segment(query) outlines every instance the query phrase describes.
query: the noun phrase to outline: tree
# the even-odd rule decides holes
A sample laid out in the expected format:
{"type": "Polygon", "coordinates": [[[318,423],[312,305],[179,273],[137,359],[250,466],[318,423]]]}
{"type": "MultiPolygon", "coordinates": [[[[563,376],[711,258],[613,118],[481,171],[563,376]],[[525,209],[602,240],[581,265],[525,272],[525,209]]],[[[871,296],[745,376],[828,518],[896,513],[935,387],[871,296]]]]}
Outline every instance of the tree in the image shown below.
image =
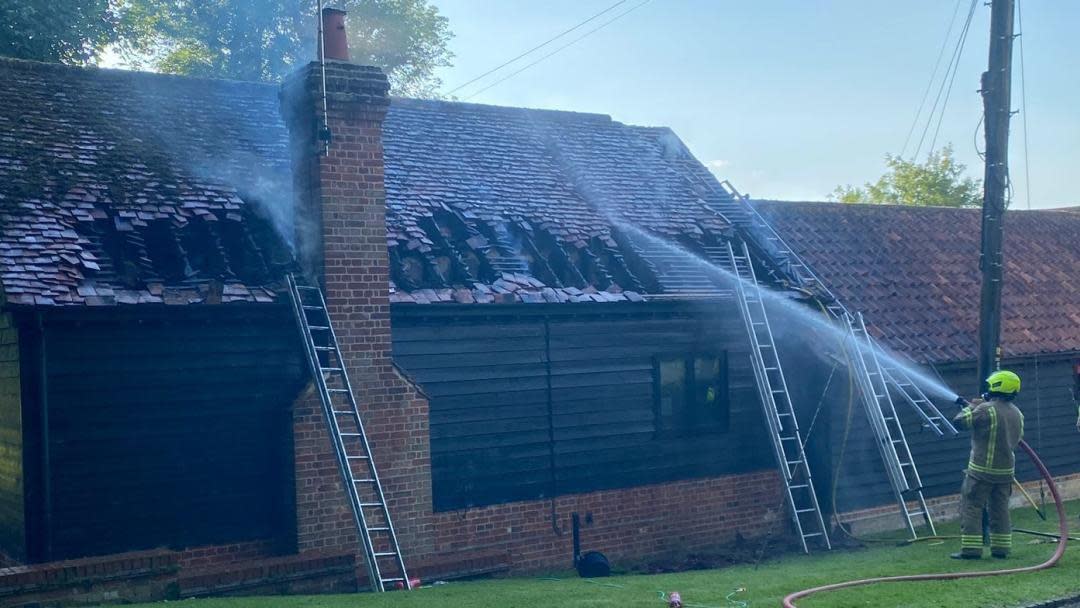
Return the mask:
{"type": "Polygon", "coordinates": [[[0,2],[0,56],[4,56],[41,61],[83,64],[93,61],[106,46],[117,41],[121,33],[121,19],[115,5],[108,0],[27,0],[0,2]]]}
{"type": "MultiPolygon", "coordinates": [[[[266,81],[281,78],[298,65],[315,58],[316,17],[315,2],[308,0],[125,0],[125,17],[132,31],[138,32],[137,49],[142,55],[141,60],[163,72],[232,79],[266,81]]],[[[333,5],[348,12],[349,41],[352,61],[382,67],[387,73],[395,93],[417,96],[433,95],[441,83],[434,75],[436,68],[449,65],[452,54],[447,47],[451,35],[447,19],[425,0],[340,0],[333,5]]]]}
{"type": "Polygon", "coordinates": [[[966,166],[955,159],[951,145],[931,154],[922,164],[889,154],[886,155],[887,172],[874,183],[866,183],[862,188],[849,185],[837,187],[830,196],[844,203],[894,204],[918,206],[979,207],[982,201],[982,181],[965,176],[966,166]]]}

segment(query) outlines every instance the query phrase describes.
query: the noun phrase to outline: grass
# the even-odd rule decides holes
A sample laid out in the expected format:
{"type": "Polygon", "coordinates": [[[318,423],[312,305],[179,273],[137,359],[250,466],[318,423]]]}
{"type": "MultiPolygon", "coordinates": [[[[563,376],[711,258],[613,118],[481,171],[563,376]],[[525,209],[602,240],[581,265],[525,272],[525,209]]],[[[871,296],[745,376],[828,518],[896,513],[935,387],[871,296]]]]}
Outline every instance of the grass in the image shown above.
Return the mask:
{"type": "MultiPolygon", "coordinates": [[[[1005,562],[986,559],[976,562],[958,562],[947,557],[958,548],[959,541],[923,542],[903,547],[887,544],[864,549],[845,550],[811,556],[790,555],[762,563],[757,569],[750,565],[672,574],[618,576],[589,582],[568,573],[545,578],[514,578],[454,583],[402,593],[335,596],[269,597],[190,600],[168,604],[185,608],[443,608],[457,607],[496,608],[525,608],[551,606],[562,608],[659,608],[665,605],[657,592],[679,591],[688,607],[733,608],[741,605],[727,599],[734,589],[745,588],[730,599],[748,602],[749,607],[779,606],[782,597],[792,591],[828,583],[877,576],[970,570],[990,570],[1038,564],[1047,559],[1054,549],[1053,542],[1038,542],[1031,536],[1015,534],[1013,557],[1005,562]]],[[[1011,607],[1080,594],[1080,546],[1073,545],[1056,568],[1035,573],[966,580],[884,584],[834,592],[809,598],[798,604],[804,608],[871,606],[876,607],[1011,607]]],[[[1041,523],[1030,508],[1014,511],[1014,526],[1054,532],[1054,521],[1041,523]]],[[[1080,501],[1068,504],[1071,525],[1076,522],[1080,501]]],[[[945,524],[938,532],[948,535],[958,533],[956,524],[945,524]]]]}

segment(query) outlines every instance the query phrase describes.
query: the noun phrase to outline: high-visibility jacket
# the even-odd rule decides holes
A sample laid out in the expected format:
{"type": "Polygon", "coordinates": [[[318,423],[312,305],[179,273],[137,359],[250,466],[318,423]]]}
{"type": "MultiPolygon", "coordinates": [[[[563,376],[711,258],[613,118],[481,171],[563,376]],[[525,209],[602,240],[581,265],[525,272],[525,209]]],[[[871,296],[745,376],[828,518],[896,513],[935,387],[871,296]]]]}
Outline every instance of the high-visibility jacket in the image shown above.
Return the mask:
{"type": "Polygon", "coordinates": [[[973,478],[993,483],[1012,483],[1015,466],[1015,458],[1014,451],[1023,437],[1024,416],[1012,402],[995,399],[975,405],[963,408],[953,420],[971,431],[971,449],[967,472],[973,478]]]}

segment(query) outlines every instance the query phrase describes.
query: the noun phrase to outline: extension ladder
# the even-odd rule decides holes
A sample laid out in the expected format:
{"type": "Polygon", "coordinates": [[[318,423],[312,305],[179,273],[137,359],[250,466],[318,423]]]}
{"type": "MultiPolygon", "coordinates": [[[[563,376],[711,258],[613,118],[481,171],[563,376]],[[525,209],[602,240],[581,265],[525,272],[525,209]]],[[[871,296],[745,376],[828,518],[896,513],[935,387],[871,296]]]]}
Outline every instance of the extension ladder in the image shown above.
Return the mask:
{"type": "Polygon", "coordinates": [[[847,309],[773,228],[727,180],[720,183],[725,195],[708,203],[706,207],[719,214],[741,230],[766,257],[775,261],[783,278],[796,286],[819,296],[827,315],[845,329],[853,346],[852,353],[868,353],[873,359],[870,367],[862,354],[852,357],[852,361],[863,370],[856,373],[866,409],[879,442],[883,460],[903,517],[910,532],[915,535],[913,518],[923,514],[932,534],[934,526],[921,491],[922,485],[889,393],[893,390],[916,412],[926,427],[939,436],[956,435],[958,431],[918,386],[902,366],[887,364],[881,367],[877,355],[885,351],[866,331],[861,314],[853,315],[847,309]],[[913,513],[907,506],[904,496],[916,489],[919,511],[913,513]],[[902,441],[903,465],[893,444],[895,435],[902,441]],[[871,367],[877,370],[874,376],[869,375],[871,367]]]}
{"type": "Polygon", "coordinates": [[[759,286],[745,242],[738,255],[729,241],[725,249],[712,249],[706,253],[740,280],[734,281],[739,308],[750,340],[752,365],[775,456],[782,474],[788,506],[804,552],[809,552],[808,539],[820,538],[826,549],[832,548],[818,501],[795,411],[787,385],[759,286]]]}
{"type": "Polygon", "coordinates": [[[288,283],[293,310],[305,346],[305,350],[331,436],[345,488],[351,504],[354,520],[362,545],[372,589],[379,592],[388,590],[388,585],[410,590],[411,586],[357,404],[322,291],[319,287],[299,283],[296,276],[289,274],[288,283]]]}
{"type": "MultiPolygon", "coordinates": [[[[843,327],[851,315],[849,311],[773,228],[726,179],[720,183],[725,196],[705,205],[712,211],[719,214],[735,226],[739,227],[763,254],[776,262],[783,278],[798,287],[820,296],[827,314],[843,327]]],[[[939,436],[956,435],[958,431],[917,385],[906,370],[902,367],[893,365],[884,369],[886,381],[891,389],[895,390],[923,421],[925,426],[939,436]]],[[[881,347],[875,343],[875,347],[882,353],[881,347]]]]}
{"type": "Polygon", "coordinates": [[[878,348],[867,331],[861,313],[844,316],[847,332],[846,349],[853,368],[856,382],[889,479],[907,527],[913,538],[917,538],[915,518],[922,515],[932,535],[936,535],[934,524],[922,492],[922,483],[890,394],[887,378],[878,358],[878,348]],[[912,493],[919,506],[917,511],[911,511],[908,506],[908,497],[912,493]]]}

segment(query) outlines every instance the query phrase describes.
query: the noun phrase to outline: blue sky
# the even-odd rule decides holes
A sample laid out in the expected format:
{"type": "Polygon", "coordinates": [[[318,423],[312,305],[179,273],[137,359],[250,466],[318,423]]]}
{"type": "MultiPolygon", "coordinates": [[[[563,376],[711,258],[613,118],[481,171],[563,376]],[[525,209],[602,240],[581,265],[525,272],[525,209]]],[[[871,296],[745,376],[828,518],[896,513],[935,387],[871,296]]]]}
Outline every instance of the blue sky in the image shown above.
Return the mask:
{"type": "MultiPolygon", "coordinates": [[[[901,150],[928,82],[956,4],[953,0],[654,0],[517,76],[471,98],[472,102],[605,113],[625,123],[669,126],[719,175],[755,197],[822,200],[839,184],[862,183],[882,174],[884,154],[901,150]]],[[[1080,160],[1080,46],[1075,27],[1080,21],[1080,1],[1026,0],[1021,5],[1024,24],[1032,208],[1080,204],[1080,195],[1071,179],[1080,160]]],[[[615,0],[431,0],[450,21],[455,65],[439,73],[447,91],[613,4],[615,0]]],[[[981,178],[982,168],[974,146],[981,108],[977,87],[987,59],[989,8],[979,1],[938,140],[951,143],[971,174],[981,178]]],[[[1027,207],[1020,115],[1013,119],[1011,156],[1016,208],[1027,207]]],[[[535,54],[536,58],[641,1],[633,0],[535,54]]],[[[454,94],[463,99],[493,80],[531,61],[532,57],[454,94]]],[[[1020,108],[1019,49],[1016,45],[1013,106],[1020,108]]],[[[969,2],[964,0],[943,63],[947,61],[969,2]]]]}

